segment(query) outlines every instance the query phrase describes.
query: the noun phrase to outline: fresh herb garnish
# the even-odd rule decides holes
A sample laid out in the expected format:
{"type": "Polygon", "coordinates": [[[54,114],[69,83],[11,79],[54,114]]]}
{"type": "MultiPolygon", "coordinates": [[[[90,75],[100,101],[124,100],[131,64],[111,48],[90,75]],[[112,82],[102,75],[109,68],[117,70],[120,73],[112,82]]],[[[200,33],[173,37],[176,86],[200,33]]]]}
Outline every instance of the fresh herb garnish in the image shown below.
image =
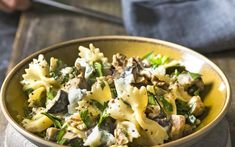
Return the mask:
{"type": "Polygon", "coordinates": [[[103,67],[101,63],[97,62],[95,62],[94,65],[94,69],[95,69],[97,74],[98,74],[99,77],[103,76],[102,69],[103,71],[103,67]]]}
{"type": "Polygon", "coordinates": [[[83,122],[86,126],[88,129],[92,124],[91,118],[90,118],[88,109],[86,109],[80,112],[80,116],[83,122]]]}
{"type": "Polygon", "coordinates": [[[61,128],[62,126],[61,119],[49,113],[45,112],[41,113],[46,116],[50,119],[51,119],[53,123],[56,128],[61,128]]]}

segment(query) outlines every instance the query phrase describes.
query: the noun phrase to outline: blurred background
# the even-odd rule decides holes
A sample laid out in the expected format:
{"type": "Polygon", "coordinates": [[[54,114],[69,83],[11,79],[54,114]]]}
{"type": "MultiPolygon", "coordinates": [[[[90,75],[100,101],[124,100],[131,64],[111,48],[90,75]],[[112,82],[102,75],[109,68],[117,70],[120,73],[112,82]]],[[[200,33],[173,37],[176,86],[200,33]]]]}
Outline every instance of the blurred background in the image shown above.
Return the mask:
{"type": "MultiPolygon", "coordinates": [[[[87,13],[95,11],[102,12],[112,16],[105,16],[112,21],[106,21],[99,18],[93,17],[79,13],[72,12],[45,5],[37,2],[29,3],[29,0],[0,0],[0,86],[1,86],[7,72],[13,68],[17,63],[30,54],[38,50],[53,44],[69,40],[83,37],[107,35],[134,35],[159,38],[181,44],[199,51],[216,63],[225,73],[229,79],[232,86],[232,91],[235,91],[235,15],[234,10],[235,2],[232,0],[219,1],[221,0],[206,0],[199,4],[191,0],[163,0],[157,1],[151,0],[147,0],[147,3],[143,0],[139,4],[137,0],[84,0],[58,0],[55,2],[61,2],[65,4],[85,10],[89,9],[87,13]],[[203,8],[200,6],[204,6],[206,12],[201,11],[198,7],[203,8]],[[119,17],[123,23],[110,22],[116,20],[119,22],[119,17]],[[199,16],[211,16],[201,18],[199,16]],[[194,42],[200,42],[198,46],[194,42]],[[166,34],[161,36],[160,32],[166,34]],[[151,6],[151,1],[155,3],[151,6]],[[183,40],[178,40],[178,38],[183,38],[183,40]],[[215,11],[216,9],[224,11],[215,11]],[[193,34],[188,31],[192,30],[193,34]],[[188,24],[184,25],[185,21],[188,24]],[[173,35],[173,38],[168,37],[173,35]],[[202,48],[199,47],[202,43],[202,48]],[[24,5],[21,3],[27,3],[24,5]],[[210,38],[209,40],[204,38],[210,38]]],[[[235,102],[232,100],[232,105],[226,117],[230,124],[230,130],[232,138],[232,145],[235,145],[235,140],[233,136],[235,136],[235,102]]],[[[4,141],[4,131],[7,124],[2,114],[0,112],[0,142],[4,141]]]]}

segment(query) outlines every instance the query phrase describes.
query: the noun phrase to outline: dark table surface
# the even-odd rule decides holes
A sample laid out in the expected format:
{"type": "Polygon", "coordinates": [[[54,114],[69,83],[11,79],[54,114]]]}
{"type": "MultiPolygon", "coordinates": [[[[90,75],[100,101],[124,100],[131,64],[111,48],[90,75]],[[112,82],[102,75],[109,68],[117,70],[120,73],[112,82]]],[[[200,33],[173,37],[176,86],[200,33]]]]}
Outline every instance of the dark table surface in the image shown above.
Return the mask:
{"type": "MultiPolygon", "coordinates": [[[[40,5],[36,5],[35,7],[27,12],[25,12],[21,15],[20,20],[14,42],[12,51],[10,55],[9,54],[11,50],[9,46],[9,50],[5,56],[0,48],[0,61],[2,57],[6,58],[3,63],[0,64],[0,72],[3,73],[1,70],[2,65],[7,65],[7,60],[9,56],[10,56],[8,69],[9,70],[21,60],[25,57],[37,50],[41,49],[48,46],[59,42],[83,37],[103,35],[127,35],[123,26],[117,25],[107,22],[93,18],[68,12],[66,12],[56,9],[40,5]]],[[[206,56],[219,66],[224,72],[228,78],[230,82],[233,91],[235,91],[235,49],[230,51],[222,52],[218,53],[208,54],[206,56]]],[[[121,16],[120,0],[69,0],[65,1],[73,5],[81,5],[86,6],[90,8],[119,16],[121,16]]],[[[232,104],[227,115],[226,116],[230,124],[230,129],[232,141],[232,145],[235,146],[235,138],[232,136],[235,136],[235,100],[234,102],[235,96],[234,94],[232,97],[232,104]]],[[[0,134],[5,135],[1,132],[3,132],[6,122],[3,118],[2,114],[0,112],[0,134]]]]}

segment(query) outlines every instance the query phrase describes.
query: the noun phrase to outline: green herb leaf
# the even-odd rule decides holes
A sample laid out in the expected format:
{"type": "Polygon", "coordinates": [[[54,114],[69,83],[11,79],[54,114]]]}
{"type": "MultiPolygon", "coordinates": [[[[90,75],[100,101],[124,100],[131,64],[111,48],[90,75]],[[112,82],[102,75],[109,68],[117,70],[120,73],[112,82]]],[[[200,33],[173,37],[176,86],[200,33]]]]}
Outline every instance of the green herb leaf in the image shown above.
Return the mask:
{"type": "Polygon", "coordinates": [[[62,127],[62,123],[60,122],[63,121],[59,118],[49,113],[45,112],[42,112],[44,113],[40,113],[46,116],[50,119],[51,119],[53,123],[56,128],[61,128],[62,127]]]}
{"type": "Polygon", "coordinates": [[[91,118],[90,118],[88,109],[86,109],[80,112],[80,116],[82,120],[88,129],[90,127],[92,123],[91,118]]]}
{"type": "Polygon", "coordinates": [[[178,100],[175,101],[177,109],[177,114],[180,115],[184,115],[189,113],[190,109],[186,102],[176,99],[178,100]]]}
{"type": "Polygon", "coordinates": [[[24,113],[24,117],[30,119],[32,118],[32,113],[30,112],[32,112],[28,106],[24,106],[23,109],[24,113]]]}
{"type": "Polygon", "coordinates": [[[50,87],[49,91],[47,91],[46,95],[47,99],[51,100],[56,96],[57,92],[51,88],[50,87]]]}
{"type": "Polygon", "coordinates": [[[177,113],[179,115],[184,115],[189,123],[194,124],[195,124],[197,119],[196,118],[195,116],[190,113],[190,109],[191,109],[189,105],[185,102],[177,99],[176,101],[177,113]]]}
{"type": "Polygon", "coordinates": [[[152,51],[148,53],[142,57],[142,60],[150,58],[153,54],[153,51],[152,51]]]}
{"type": "Polygon", "coordinates": [[[70,142],[70,146],[73,147],[82,147],[83,145],[83,140],[81,138],[77,138],[77,139],[70,142]]]}
{"type": "Polygon", "coordinates": [[[66,74],[63,78],[63,79],[61,83],[62,84],[63,84],[69,81],[69,74],[66,74]]]}
{"type": "Polygon", "coordinates": [[[195,73],[189,72],[189,74],[192,78],[194,80],[201,78],[201,75],[197,73],[195,73]]]}
{"type": "Polygon", "coordinates": [[[149,63],[154,67],[156,67],[160,65],[162,65],[168,62],[169,61],[169,57],[167,56],[152,56],[148,58],[149,63]]]}
{"type": "Polygon", "coordinates": [[[103,105],[97,101],[92,99],[91,101],[92,105],[93,105],[99,109],[100,111],[104,111],[104,110],[107,106],[106,107],[107,103],[106,103],[103,105]]]}
{"type": "Polygon", "coordinates": [[[67,142],[68,139],[64,138],[59,141],[57,141],[58,144],[63,145],[67,142]]]}
{"type": "Polygon", "coordinates": [[[152,105],[156,105],[157,104],[153,95],[148,95],[148,104],[152,105]]]}
{"type": "Polygon", "coordinates": [[[187,89],[187,91],[188,93],[193,96],[194,95],[199,95],[200,93],[200,88],[195,84],[191,86],[187,89]]]}
{"type": "Polygon", "coordinates": [[[26,89],[25,91],[27,94],[28,95],[34,91],[32,88],[28,88],[30,89],[26,89]]]}
{"type": "Polygon", "coordinates": [[[172,112],[173,111],[173,107],[171,103],[170,103],[162,96],[159,97],[159,98],[163,105],[163,108],[167,110],[168,112],[172,112]]]}
{"type": "Polygon", "coordinates": [[[115,86],[114,88],[110,88],[111,90],[112,98],[116,98],[117,96],[117,92],[115,86]]]}
{"type": "Polygon", "coordinates": [[[105,86],[105,82],[104,81],[100,81],[100,83],[99,83],[102,89],[103,90],[105,86]]]}
{"type": "Polygon", "coordinates": [[[103,71],[103,67],[101,63],[97,62],[95,62],[94,65],[94,67],[99,77],[103,76],[102,69],[103,71]]]}
{"type": "Polygon", "coordinates": [[[67,125],[63,126],[56,136],[57,143],[61,143],[59,142],[61,141],[63,137],[66,132],[67,125]]]}
{"type": "Polygon", "coordinates": [[[109,117],[109,114],[107,113],[107,109],[105,109],[100,116],[98,123],[98,127],[100,127],[100,126],[104,120],[108,117],[109,117]]]}
{"type": "Polygon", "coordinates": [[[185,66],[184,66],[177,64],[172,66],[166,67],[166,74],[170,74],[169,75],[173,74],[177,76],[181,73],[185,71],[186,71],[186,70],[185,66]]]}

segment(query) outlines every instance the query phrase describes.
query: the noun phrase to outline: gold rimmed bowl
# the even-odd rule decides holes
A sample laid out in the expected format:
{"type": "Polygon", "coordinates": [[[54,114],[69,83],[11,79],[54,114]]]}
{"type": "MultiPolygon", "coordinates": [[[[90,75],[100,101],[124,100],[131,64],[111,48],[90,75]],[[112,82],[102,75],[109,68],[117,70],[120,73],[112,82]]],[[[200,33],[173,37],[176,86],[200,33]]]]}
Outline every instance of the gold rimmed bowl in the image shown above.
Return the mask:
{"type": "Polygon", "coordinates": [[[97,47],[111,60],[112,55],[116,53],[122,53],[128,56],[142,56],[149,52],[153,51],[160,54],[167,55],[176,60],[181,60],[189,71],[194,72],[198,72],[202,74],[202,78],[206,86],[205,94],[203,92],[203,101],[208,109],[208,112],[195,132],[189,135],[174,141],[163,144],[162,146],[175,146],[190,145],[198,141],[222,120],[228,110],[231,99],[231,93],[229,84],[227,79],[223,72],[212,62],[202,55],[185,47],[179,45],[164,41],[153,39],[139,37],[119,36],[103,36],[99,37],[93,37],[68,41],[66,42],[57,44],[41,50],[29,56],[16,65],[7,76],[1,88],[1,108],[3,113],[10,124],[20,133],[33,143],[40,146],[61,146],[55,143],[47,141],[29,132],[23,128],[17,118],[24,115],[24,109],[27,99],[20,83],[24,70],[32,60],[33,58],[37,58],[38,54],[44,54],[47,60],[52,56],[61,59],[68,65],[72,65],[78,56],[78,46],[88,46],[91,42],[97,47]]]}

